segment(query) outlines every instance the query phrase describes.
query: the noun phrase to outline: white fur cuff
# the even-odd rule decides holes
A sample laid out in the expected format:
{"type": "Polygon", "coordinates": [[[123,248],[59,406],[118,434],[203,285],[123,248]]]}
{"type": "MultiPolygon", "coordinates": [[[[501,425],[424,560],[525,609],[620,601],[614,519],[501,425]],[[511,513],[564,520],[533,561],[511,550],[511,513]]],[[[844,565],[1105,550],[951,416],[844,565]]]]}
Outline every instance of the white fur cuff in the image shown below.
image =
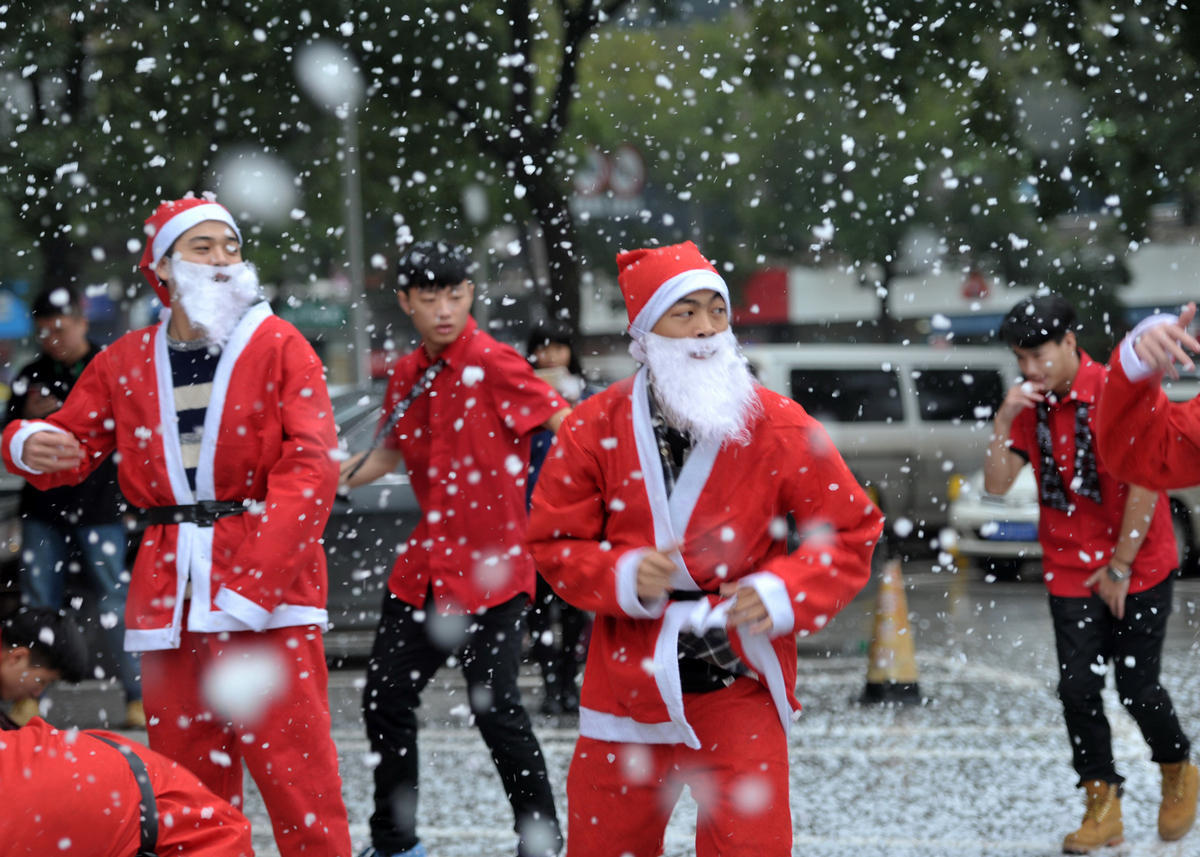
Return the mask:
{"type": "Polygon", "coordinates": [[[786,586],[781,578],[771,572],[760,571],[741,579],[739,583],[749,585],[756,591],[767,610],[773,625],[768,635],[774,637],[790,633],[794,628],[795,616],[786,586]]]}
{"type": "Polygon", "coordinates": [[[1142,320],[1122,341],[1120,348],[1120,359],[1121,367],[1129,380],[1135,383],[1145,380],[1157,373],[1139,357],[1134,348],[1134,344],[1140,336],[1150,329],[1165,324],[1178,323],[1178,316],[1171,314],[1159,313],[1142,320]]]}
{"type": "Polygon", "coordinates": [[[50,431],[67,434],[64,430],[44,421],[29,421],[15,433],[10,444],[10,453],[13,460],[16,465],[27,472],[34,474],[40,474],[44,471],[35,470],[24,463],[23,458],[23,449],[25,441],[33,434],[43,431],[50,431]]]}
{"type": "Polygon", "coordinates": [[[623,612],[631,618],[642,619],[656,619],[663,615],[668,601],[665,597],[649,604],[644,604],[637,595],[637,568],[643,556],[650,552],[650,548],[638,548],[627,552],[620,557],[616,565],[616,592],[618,604],[623,612]]]}

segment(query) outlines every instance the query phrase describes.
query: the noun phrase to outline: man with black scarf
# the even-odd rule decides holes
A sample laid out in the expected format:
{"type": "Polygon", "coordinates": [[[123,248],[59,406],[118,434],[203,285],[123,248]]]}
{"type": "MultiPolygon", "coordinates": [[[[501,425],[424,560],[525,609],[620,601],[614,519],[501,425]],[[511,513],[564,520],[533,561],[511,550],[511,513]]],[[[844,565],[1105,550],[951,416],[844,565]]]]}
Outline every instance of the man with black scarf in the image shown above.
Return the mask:
{"type": "Polygon", "coordinates": [[[1100,698],[1109,660],[1114,664],[1118,695],[1140,729],[1162,771],[1162,797],[1157,825],[1162,840],[1182,839],[1195,821],[1198,768],[1189,759],[1190,743],[1158,678],[1167,619],[1171,613],[1172,577],[1178,563],[1168,501],[1162,493],[1116,480],[1095,456],[1096,406],[1108,371],[1077,347],[1075,312],[1070,303],[1057,294],[1044,293],[1019,302],[1003,320],[998,336],[1014,351],[1024,380],[1010,389],[998,409],[985,465],[985,489],[992,494],[1006,494],[1026,463],[1032,463],[1039,488],[1039,540],[1043,548],[1043,574],[1049,593],[1060,668],[1059,691],[1080,786],[1085,788],[1087,809],[1082,825],[1063,840],[1064,853],[1084,853],[1123,841],[1120,801],[1122,778],[1115,770],[1109,724],[1100,698]]]}

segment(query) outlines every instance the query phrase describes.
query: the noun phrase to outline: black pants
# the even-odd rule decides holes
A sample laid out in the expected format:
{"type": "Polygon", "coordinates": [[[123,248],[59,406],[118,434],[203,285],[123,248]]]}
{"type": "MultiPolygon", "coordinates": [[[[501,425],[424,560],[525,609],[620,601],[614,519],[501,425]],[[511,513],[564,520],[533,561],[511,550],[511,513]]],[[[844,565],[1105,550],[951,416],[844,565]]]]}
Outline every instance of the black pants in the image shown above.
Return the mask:
{"type": "Polygon", "coordinates": [[[1059,693],[1073,752],[1073,764],[1081,783],[1097,779],[1119,784],[1124,780],[1116,771],[1112,753],[1110,726],[1102,707],[1101,691],[1104,686],[1108,661],[1114,664],[1117,692],[1123,705],[1137,723],[1157,763],[1173,763],[1189,758],[1190,744],[1177,719],[1170,697],[1158,681],[1167,621],[1172,607],[1172,577],[1168,578],[1153,588],[1127,595],[1124,620],[1117,620],[1099,597],[1077,598],[1050,596],[1050,609],[1054,624],[1060,669],[1059,693]]]}
{"type": "Polygon", "coordinates": [[[527,617],[532,640],[531,653],[539,665],[544,687],[543,711],[548,714],[557,711],[578,711],[578,690],[576,681],[579,668],[585,659],[586,634],[591,622],[590,614],[571,605],[557,596],[549,584],[538,574],[534,605],[527,617]],[[554,625],[556,615],[561,626],[561,636],[556,638],[554,625]]]}
{"type": "Polygon", "coordinates": [[[544,760],[517,688],[525,596],[518,596],[481,614],[464,617],[436,616],[431,598],[422,612],[386,592],[381,619],[368,667],[364,699],[364,715],[370,746],[381,759],[374,772],[375,808],[370,820],[373,845],[382,852],[400,852],[417,845],[416,820],[418,787],[417,708],[422,690],[452,651],[459,657],[468,687],[468,698],[480,732],[489,749],[514,812],[520,855],[529,857],[558,854],[562,842],[544,760]]]}

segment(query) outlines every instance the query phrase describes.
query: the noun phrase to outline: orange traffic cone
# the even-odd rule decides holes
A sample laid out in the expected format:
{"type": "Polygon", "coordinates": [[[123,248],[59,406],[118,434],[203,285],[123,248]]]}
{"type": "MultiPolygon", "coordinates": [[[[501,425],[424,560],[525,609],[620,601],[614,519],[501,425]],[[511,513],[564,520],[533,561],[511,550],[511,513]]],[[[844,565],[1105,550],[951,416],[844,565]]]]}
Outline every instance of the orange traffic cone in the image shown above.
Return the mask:
{"type": "Polygon", "coordinates": [[[913,635],[908,620],[906,599],[900,561],[892,560],[885,565],[878,589],[873,634],[868,651],[868,664],[867,683],[859,701],[863,703],[907,703],[920,701],[913,635]]]}

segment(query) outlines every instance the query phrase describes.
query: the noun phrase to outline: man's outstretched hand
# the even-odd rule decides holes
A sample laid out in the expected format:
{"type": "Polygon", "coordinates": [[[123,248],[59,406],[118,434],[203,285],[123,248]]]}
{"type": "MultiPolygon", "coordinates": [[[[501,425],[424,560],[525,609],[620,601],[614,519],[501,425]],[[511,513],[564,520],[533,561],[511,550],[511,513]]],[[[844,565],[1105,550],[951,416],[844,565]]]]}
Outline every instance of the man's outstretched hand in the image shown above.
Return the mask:
{"type": "Polygon", "coordinates": [[[1152,326],[1138,335],[1132,344],[1135,353],[1152,371],[1168,373],[1173,379],[1179,377],[1176,364],[1190,371],[1196,367],[1188,352],[1200,353],[1200,342],[1187,330],[1195,317],[1197,308],[1195,302],[1190,302],[1182,309],[1177,323],[1170,322],[1152,326]]]}

